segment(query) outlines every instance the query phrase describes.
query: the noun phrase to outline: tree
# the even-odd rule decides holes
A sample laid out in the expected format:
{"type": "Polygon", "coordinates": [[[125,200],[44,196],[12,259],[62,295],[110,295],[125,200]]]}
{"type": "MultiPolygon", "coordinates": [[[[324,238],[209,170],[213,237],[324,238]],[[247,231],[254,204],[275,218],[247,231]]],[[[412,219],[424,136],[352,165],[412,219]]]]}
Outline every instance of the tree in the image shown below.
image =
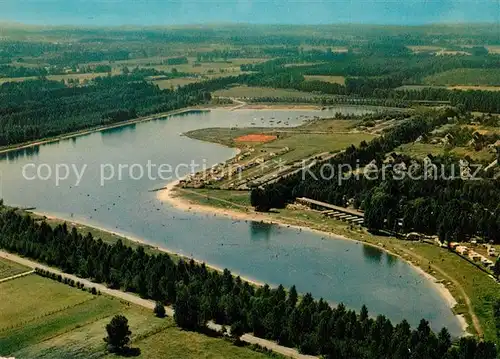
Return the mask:
{"type": "Polygon", "coordinates": [[[360,312],[359,319],[362,322],[368,319],[368,310],[366,306],[367,305],[363,305],[360,312]]]}
{"type": "Polygon", "coordinates": [[[493,271],[494,274],[497,279],[500,279],[500,256],[499,259],[498,257],[494,266],[493,271]]]}
{"type": "Polygon", "coordinates": [[[108,336],[104,340],[107,344],[109,352],[122,353],[130,341],[130,335],[132,334],[129,328],[128,320],[125,316],[121,315],[116,315],[106,327],[106,329],[108,336]]]}
{"type": "Polygon", "coordinates": [[[245,333],[245,329],[243,323],[240,321],[235,321],[231,326],[230,331],[231,337],[233,337],[236,341],[238,344],[240,341],[240,337],[245,333]]]}
{"type": "Polygon", "coordinates": [[[154,309],[154,313],[157,317],[162,318],[164,318],[166,315],[166,313],[164,305],[160,302],[156,302],[155,308],[154,309]]]}
{"type": "Polygon", "coordinates": [[[175,311],[174,314],[174,320],[179,327],[189,330],[199,330],[205,326],[205,321],[202,315],[198,296],[190,293],[190,288],[182,283],[177,290],[177,297],[174,306],[175,311]]]}

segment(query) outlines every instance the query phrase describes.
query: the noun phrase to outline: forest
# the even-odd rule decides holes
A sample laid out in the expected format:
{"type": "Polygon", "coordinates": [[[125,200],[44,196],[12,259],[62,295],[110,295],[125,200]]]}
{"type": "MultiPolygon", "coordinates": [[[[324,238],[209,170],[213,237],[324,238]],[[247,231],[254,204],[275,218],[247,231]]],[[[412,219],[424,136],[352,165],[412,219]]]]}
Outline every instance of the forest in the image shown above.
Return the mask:
{"type": "Polygon", "coordinates": [[[93,80],[91,85],[79,87],[71,87],[56,81],[50,81],[43,78],[31,81],[3,83],[0,87],[0,102],[2,106],[0,110],[0,145],[8,145],[57,135],[82,129],[109,124],[151,114],[173,110],[203,103],[210,100],[210,93],[202,88],[195,86],[180,89],[176,91],[166,90],[160,90],[157,86],[144,81],[145,74],[139,74],[132,72],[131,74],[108,77],[99,77],[93,80]]]}
{"type": "Polygon", "coordinates": [[[253,86],[263,86],[281,88],[292,88],[302,91],[352,97],[372,98],[407,103],[418,101],[441,102],[463,107],[464,110],[500,113],[500,92],[475,90],[463,91],[429,87],[408,90],[401,86],[421,83],[426,76],[452,69],[461,68],[500,69],[500,57],[488,55],[478,56],[437,56],[429,54],[410,54],[405,46],[395,46],[389,47],[383,44],[371,44],[368,48],[360,47],[356,53],[333,53],[327,49],[326,51],[302,51],[295,56],[283,57],[259,64],[241,65],[242,70],[257,72],[246,84],[253,86]],[[306,81],[304,75],[338,75],[345,76],[345,85],[328,83],[323,81],[306,81]],[[306,64],[299,66],[289,66],[294,65],[306,64]]]}
{"type": "Polygon", "coordinates": [[[383,165],[385,157],[401,144],[411,142],[444,124],[457,113],[450,109],[437,113],[429,117],[415,117],[394,127],[384,134],[368,143],[364,142],[357,147],[351,146],[342,154],[331,159],[327,164],[319,163],[310,172],[306,170],[283,178],[277,182],[262,188],[254,188],[251,193],[251,202],[258,210],[266,211],[272,208],[282,208],[299,197],[306,197],[345,207],[351,204],[365,212],[365,225],[373,231],[386,230],[394,233],[415,231],[431,235],[438,234],[441,240],[452,241],[465,241],[477,236],[500,244],[500,179],[494,178],[492,173],[482,171],[476,174],[473,168],[470,173],[479,176],[475,181],[461,175],[459,160],[450,156],[431,157],[431,163],[420,161],[411,176],[401,175],[415,160],[407,156],[394,154],[395,160],[393,164],[383,165]],[[335,169],[347,164],[356,167],[373,166],[375,172],[368,176],[356,176],[338,172],[332,173],[328,172],[329,167],[335,169]]]}
{"type": "MultiPolygon", "coordinates": [[[[39,29],[5,28],[0,50],[0,77],[8,78],[37,77],[38,79],[21,83],[6,83],[0,86],[0,145],[10,145],[141,116],[204,103],[209,99],[209,92],[229,86],[242,85],[292,89],[313,93],[316,98],[302,100],[324,105],[339,104],[367,104],[406,107],[416,105],[452,105],[463,111],[500,112],[500,91],[469,90],[465,91],[423,86],[426,77],[457,69],[484,69],[493,73],[500,68],[500,56],[489,51],[487,45],[498,45],[498,37],[490,28],[479,25],[468,27],[429,26],[425,27],[343,26],[248,26],[148,29],[75,29],[49,28],[39,29]],[[235,59],[249,61],[240,65],[240,71],[225,77],[214,76],[201,79],[195,68],[207,63],[230,63],[235,59]],[[183,78],[201,82],[195,86],[189,85],[174,91],[158,89],[150,80],[156,76],[166,79],[183,78]],[[52,83],[44,77],[57,74],[116,73],[121,71],[121,75],[91,79],[69,79],[65,85],[52,83]],[[345,77],[345,84],[306,79],[314,75],[332,75],[345,77]],[[432,43],[437,50],[413,51],[411,47],[432,43]],[[436,55],[439,48],[460,51],[455,55],[436,55]],[[181,72],[164,66],[183,66],[183,71],[192,67],[192,72],[181,72]]],[[[285,99],[266,98],[261,101],[278,102],[285,99]]]]}
{"type": "MultiPolygon", "coordinates": [[[[322,355],[326,358],[366,359],[370,358],[407,359],[496,359],[496,348],[494,343],[479,341],[472,337],[464,337],[455,342],[445,328],[436,333],[431,330],[427,321],[423,318],[416,328],[411,328],[407,321],[395,324],[382,315],[371,317],[365,305],[358,313],[340,304],[334,308],[321,299],[316,300],[308,293],[300,297],[295,286],[286,291],[282,286],[272,289],[267,285],[255,287],[237,277],[233,277],[228,269],[221,272],[208,269],[205,265],[181,259],[174,261],[168,254],[148,255],[141,246],[135,250],[119,241],[112,245],[94,239],[90,233],[83,237],[74,227],[70,231],[65,224],[53,228],[44,222],[39,222],[27,215],[3,207],[0,216],[0,248],[19,254],[59,268],[66,272],[117,288],[136,293],[143,297],[173,305],[175,310],[174,318],[178,326],[187,330],[203,331],[208,320],[231,327],[237,333],[251,332],[260,337],[274,340],[283,345],[298,348],[302,353],[322,355]]],[[[496,319],[500,323],[499,312],[496,319]]]]}

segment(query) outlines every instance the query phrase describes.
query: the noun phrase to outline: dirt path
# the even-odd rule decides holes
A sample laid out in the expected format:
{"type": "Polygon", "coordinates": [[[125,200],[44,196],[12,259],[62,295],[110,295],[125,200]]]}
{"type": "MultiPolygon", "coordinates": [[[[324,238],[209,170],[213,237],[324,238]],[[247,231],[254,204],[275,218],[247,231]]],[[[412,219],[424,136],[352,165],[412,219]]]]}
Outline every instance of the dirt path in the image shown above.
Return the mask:
{"type": "MultiPolygon", "coordinates": [[[[153,310],[156,305],[154,301],[143,299],[133,294],[117,290],[111,289],[102,284],[95,283],[91,281],[69,274],[63,272],[56,268],[50,267],[28,259],[0,250],[0,258],[4,258],[31,268],[39,268],[44,269],[73,280],[82,283],[87,287],[94,287],[100,292],[129,302],[149,309],[153,310]]],[[[317,359],[317,357],[300,354],[297,350],[279,345],[271,341],[256,337],[250,334],[246,334],[241,337],[242,341],[251,344],[258,344],[268,349],[280,354],[296,359],[317,359]]],[[[221,332],[222,326],[209,321],[206,326],[213,330],[221,332]]],[[[166,315],[173,317],[175,311],[170,307],[165,307],[166,315]]],[[[33,273],[33,271],[8,278],[9,279],[15,279],[12,277],[17,277],[33,273]]]]}
{"type": "Polygon", "coordinates": [[[239,105],[233,106],[235,107],[230,108],[230,111],[234,111],[235,110],[243,107],[247,105],[247,103],[240,100],[234,98],[230,98],[230,100],[238,104],[239,105]]]}
{"type": "Polygon", "coordinates": [[[25,272],[15,275],[5,278],[0,279],[0,283],[15,279],[34,273],[34,270],[30,270],[30,271],[25,272]]]}

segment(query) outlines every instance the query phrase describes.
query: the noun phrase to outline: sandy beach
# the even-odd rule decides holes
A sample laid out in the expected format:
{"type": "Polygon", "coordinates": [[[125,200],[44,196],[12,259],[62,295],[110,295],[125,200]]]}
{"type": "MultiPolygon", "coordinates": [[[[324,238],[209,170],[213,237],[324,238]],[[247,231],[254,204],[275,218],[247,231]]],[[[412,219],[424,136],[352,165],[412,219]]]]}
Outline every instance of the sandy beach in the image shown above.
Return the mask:
{"type": "MultiPolygon", "coordinates": [[[[157,192],[157,199],[162,202],[167,203],[180,210],[188,212],[203,213],[209,213],[218,216],[226,217],[235,220],[256,221],[279,225],[299,230],[309,231],[335,239],[341,239],[353,241],[378,248],[406,262],[419,273],[418,274],[433,284],[436,289],[452,310],[458,303],[446,286],[439,281],[433,276],[407,259],[381,246],[370,243],[360,241],[333,233],[321,231],[313,228],[290,224],[283,221],[275,220],[271,220],[265,214],[253,212],[242,212],[214,207],[193,203],[186,199],[181,197],[175,190],[182,179],[176,181],[169,183],[164,189],[157,192]]],[[[463,315],[456,315],[461,325],[464,332],[467,336],[467,329],[468,325],[463,315]]]]}

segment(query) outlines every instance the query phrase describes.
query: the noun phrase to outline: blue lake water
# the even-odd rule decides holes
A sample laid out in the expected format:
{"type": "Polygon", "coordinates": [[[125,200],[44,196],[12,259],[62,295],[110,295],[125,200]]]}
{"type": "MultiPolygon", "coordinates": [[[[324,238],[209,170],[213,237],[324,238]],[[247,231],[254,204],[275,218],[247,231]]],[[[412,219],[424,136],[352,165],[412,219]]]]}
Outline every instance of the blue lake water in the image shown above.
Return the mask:
{"type": "Polygon", "coordinates": [[[139,177],[139,166],[145,170],[148,162],[157,165],[165,164],[178,169],[178,177],[187,174],[190,169],[177,165],[193,162],[209,166],[232,157],[237,151],[219,145],[193,140],[180,134],[198,128],[248,126],[257,119],[258,126],[270,126],[277,121],[288,121],[290,125],[299,125],[308,116],[330,116],[336,112],[366,111],[352,106],[326,111],[217,110],[190,113],[99,132],[30,149],[9,153],[0,160],[1,194],[7,204],[34,207],[39,211],[54,214],[69,220],[79,221],[144,239],[148,242],[220,267],[226,267],[245,277],[274,285],[283,284],[286,288],[295,284],[300,292],[310,292],[317,298],[321,297],[333,303],[344,302],[348,307],[358,310],[365,303],[372,315],[383,314],[395,321],[406,319],[415,326],[421,318],[427,318],[435,331],[446,325],[453,335],[461,335],[459,322],[435,287],[407,263],[380,250],[354,241],[326,239],[316,233],[267,224],[232,220],[211,215],[182,212],[160,202],[150,190],[165,185],[166,181],[160,178],[152,179],[145,174],[143,178],[134,181],[126,167],[134,166],[132,177],[139,177]],[[76,186],[77,176],[73,173],[56,185],[54,178],[26,180],[37,176],[36,168],[41,168],[40,175],[45,178],[50,170],[54,173],[58,164],[73,166],[80,171],[86,164],[80,183],[76,186]],[[100,183],[103,168],[110,179],[100,183]],[[118,175],[122,164],[122,177],[118,175]],[[115,173],[111,180],[111,168],[115,173]]]}

